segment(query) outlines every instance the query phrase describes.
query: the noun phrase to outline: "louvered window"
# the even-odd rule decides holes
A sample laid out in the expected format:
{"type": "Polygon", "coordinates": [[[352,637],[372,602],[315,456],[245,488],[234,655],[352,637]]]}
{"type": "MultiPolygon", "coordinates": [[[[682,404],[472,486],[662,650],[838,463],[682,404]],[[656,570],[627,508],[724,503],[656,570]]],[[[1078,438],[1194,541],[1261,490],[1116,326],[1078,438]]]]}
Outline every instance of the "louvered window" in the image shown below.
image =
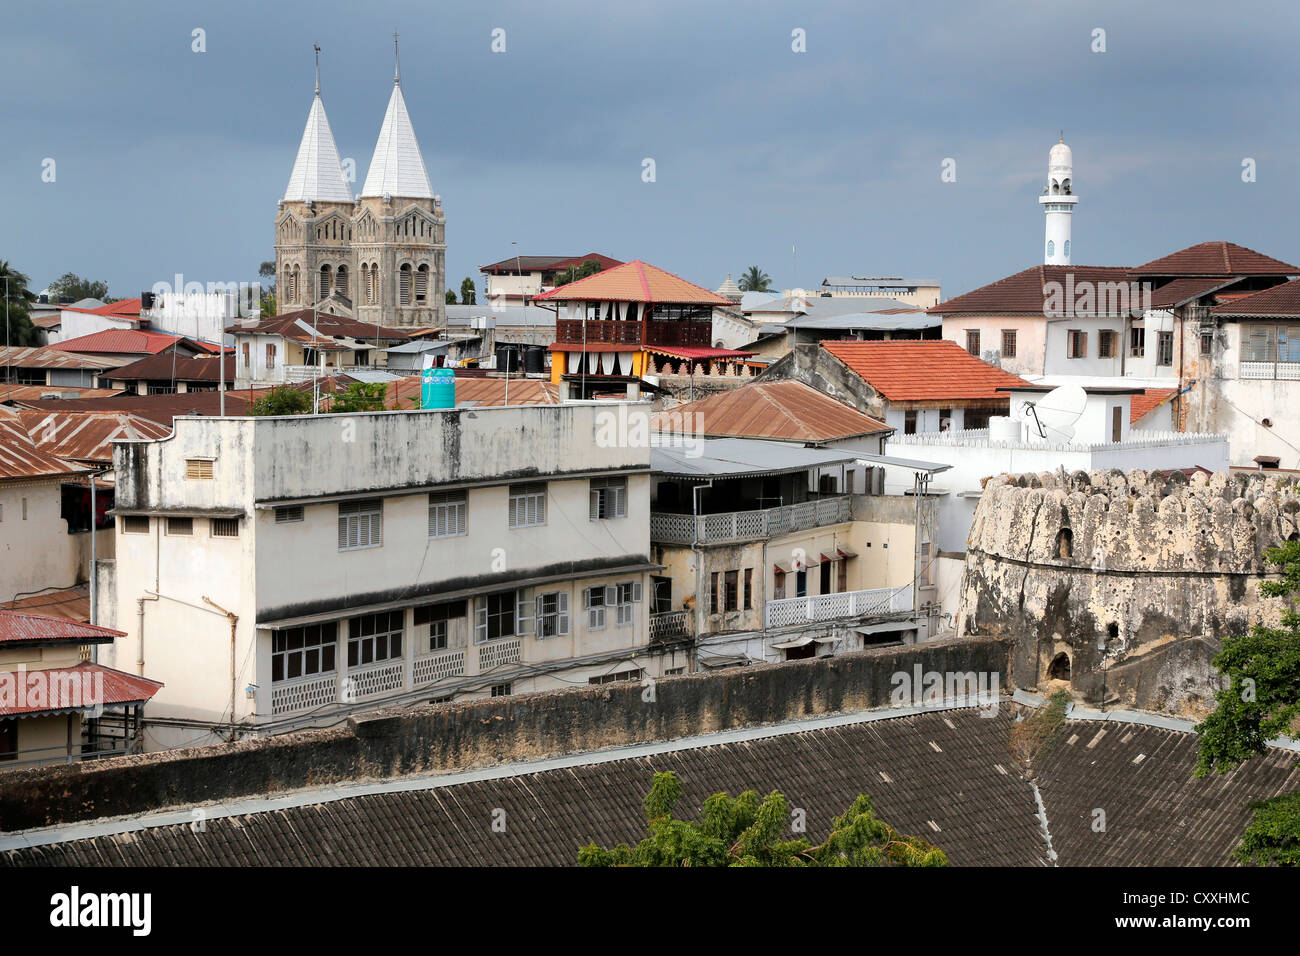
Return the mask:
{"type": "Polygon", "coordinates": [[[186,479],[202,479],[204,480],[213,478],[213,461],[206,459],[186,459],[186,479]]]}
{"type": "Polygon", "coordinates": [[[274,510],[276,523],[283,523],[300,522],[304,520],[304,509],[302,505],[276,507],[274,510]]]}
{"type": "Polygon", "coordinates": [[[422,264],[416,272],[415,279],[415,299],[417,303],[424,303],[427,299],[429,274],[429,268],[427,264],[422,264]]]}
{"type": "Polygon", "coordinates": [[[339,266],[336,275],[336,288],[339,294],[344,297],[349,297],[349,273],[346,266],[339,266]]]}
{"type": "Polygon", "coordinates": [[[617,602],[618,588],[611,586],[595,586],[584,589],[584,608],[588,613],[588,630],[603,630],[606,625],[606,606],[614,606],[617,602]]]}
{"type": "Polygon", "coordinates": [[[399,271],[399,304],[405,306],[411,304],[411,287],[412,283],[411,266],[408,264],[403,264],[399,271]]]}
{"type": "Polygon", "coordinates": [[[466,492],[430,493],[428,516],[428,536],[433,539],[467,535],[467,501],[466,492]]]}
{"type": "Polygon", "coordinates": [[[340,503],[338,515],[338,550],[351,550],[378,547],[382,545],[382,501],[377,498],[358,501],[340,503]]]}
{"type": "Polygon", "coordinates": [[[552,593],[538,594],[535,599],[536,635],[539,639],[567,635],[569,630],[568,592],[561,591],[552,593]]]}
{"type": "Polygon", "coordinates": [[[509,503],[508,524],[511,529],[546,525],[546,484],[511,485],[509,503]]]}
{"type": "Polygon", "coordinates": [[[212,536],[238,537],[239,532],[239,519],[235,518],[213,518],[210,523],[210,531],[212,536]]]}
{"type": "Polygon", "coordinates": [[[626,517],[627,479],[624,477],[592,479],[590,483],[589,506],[589,519],[593,521],[606,519],[626,517]]]}

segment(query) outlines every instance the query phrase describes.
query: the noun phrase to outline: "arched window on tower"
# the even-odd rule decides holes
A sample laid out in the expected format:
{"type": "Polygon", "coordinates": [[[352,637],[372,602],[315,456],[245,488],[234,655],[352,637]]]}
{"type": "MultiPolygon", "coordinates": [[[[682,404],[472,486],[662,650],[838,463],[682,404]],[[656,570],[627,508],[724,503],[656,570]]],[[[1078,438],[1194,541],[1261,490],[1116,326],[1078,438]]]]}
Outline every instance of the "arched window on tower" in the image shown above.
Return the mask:
{"type": "Polygon", "coordinates": [[[1068,178],[1063,181],[1062,186],[1062,193],[1067,195],[1071,194],[1071,182],[1068,178]]]}
{"type": "Polygon", "coordinates": [[[1061,192],[1059,181],[1053,179],[1051,182],[1051,194],[1055,195],[1061,192]]]}
{"type": "Polygon", "coordinates": [[[296,263],[288,274],[288,282],[289,286],[288,291],[287,301],[294,302],[298,302],[299,292],[300,268],[296,263]]]}
{"type": "Polygon", "coordinates": [[[368,264],[363,263],[361,266],[362,273],[364,280],[364,299],[367,304],[373,304],[374,300],[374,276],[368,264]]]}
{"type": "Polygon", "coordinates": [[[379,300],[380,282],[379,271],[377,263],[372,263],[370,268],[371,274],[371,298],[372,304],[377,304],[379,300]]]}
{"type": "Polygon", "coordinates": [[[340,265],[337,270],[335,282],[335,288],[342,297],[349,298],[349,275],[347,265],[340,265]]]}
{"type": "Polygon", "coordinates": [[[327,264],[320,267],[319,283],[316,296],[317,300],[327,297],[331,291],[331,267],[327,264]]]}
{"type": "Polygon", "coordinates": [[[415,278],[415,301],[418,303],[426,303],[428,295],[429,267],[428,264],[421,264],[418,268],[415,278]]]}
{"type": "Polygon", "coordinates": [[[398,295],[398,304],[402,306],[407,306],[411,304],[412,269],[410,263],[404,263],[400,268],[399,272],[398,295]]]}
{"type": "Polygon", "coordinates": [[[1048,240],[1047,245],[1047,255],[1049,258],[1054,255],[1055,247],[1053,240],[1048,240]]]}
{"type": "Polygon", "coordinates": [[[1070,247],[1071,245],[1070,240],[1066,239],[1063,245],[1063,252],[1064,256],[1068,259],[1070,255],[1070,247]]]}

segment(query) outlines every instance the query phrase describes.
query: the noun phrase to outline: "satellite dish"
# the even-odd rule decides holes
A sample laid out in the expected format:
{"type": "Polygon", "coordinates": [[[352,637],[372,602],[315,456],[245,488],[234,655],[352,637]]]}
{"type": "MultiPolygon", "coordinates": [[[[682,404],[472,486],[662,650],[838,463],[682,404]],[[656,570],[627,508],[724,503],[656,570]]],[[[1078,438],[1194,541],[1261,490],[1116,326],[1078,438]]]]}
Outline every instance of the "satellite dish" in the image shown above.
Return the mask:
{"type": "Polygon", "coordinates": [[[1061,442],[1069,442],[1075,437],[1074,425],[1082,416],[1086,408],[1087,398],[1084,389],[1076,385],[1066,385],[1055,388],[1037,400],[1023,402],[1016,417],[1025,424],[1028,438],[1061,442]]]}

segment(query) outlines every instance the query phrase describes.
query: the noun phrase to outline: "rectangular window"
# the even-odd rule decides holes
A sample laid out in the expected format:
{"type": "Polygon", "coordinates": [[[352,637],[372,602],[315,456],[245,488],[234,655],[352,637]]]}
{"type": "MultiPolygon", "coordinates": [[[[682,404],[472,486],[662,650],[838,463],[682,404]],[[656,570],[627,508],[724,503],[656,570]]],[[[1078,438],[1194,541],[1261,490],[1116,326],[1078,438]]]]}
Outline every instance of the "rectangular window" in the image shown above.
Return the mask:
{"type": "Polygon", "coordinates": [[[1071,359],[1087,358],[1087,334],[1084,330],[1068,330],[1067,357],[1071,359]]]}
{"type": "Polygon", "coordinates": [[[1210,331],[1205,331],[1200,334],[1200,355],[1210,355],[1213,349],[1214,333],[1210,331]]]}
{"type": "Polygon", "coordinates": [[[786,573],[780,570],[776,570],[774,573],[773,599],[777,600],[785,598],[786,578],[786,573]]]}
{"type": "Polygon", "coordinates": [[[1171,331],[1168,332],[1162,331],[1158,333],[1158,343],[1157,366],[1171,366],[1173,362],[1174,344],[1174,333],[1171,331]]]}
{"type": "Polygon", "coordinates": [[[980,329],[965,329],[966,347],[968,353],[979,358],[980,352],[980,329]]]}
{"type": "Polygon", "coordinates": [[[641,581],[619,583],[616,587],[616,600],[617,604],[616,621],[617,626],[630,626],[633,622],[633,605],[641,601],[641,581]]]}
{"type": "Polygon", "coordinates": [[[584,589],[584,607],[588,612],[588,630],[602,630],[606,624],[606,589],[603,585],[584,589]]]}
{"type": "Polygon", "coordinates": [[[169,535],[188,536],[193,534],[193,519],[188,517],[169,517],[166,521],[166,533],[169,535]]]}
{"type": "Polygon", "coordinates": [[[917,416],[918,414],[916,410],[905,410],[904,434],[915,434],[917,430],[917,416]]]}
{"type": "Polygon", "coordinates": [[[245,367],[249,366],[251,361],[250,358],[250,344],[247,342],[243,342],[241,346],[242,362],[245,367]]]}
{"type": "Polygon", "coordinates": [[[212,536],[235,537],[239,535],[239,518],[215,518],[210,520],[210,532],[212,536]]]}
{"type": "Polygon", "coordinates": [[[1098,354],[1099,358],[1113,358],[1115,354],[1115,342],[1116,334],[1114,330],[1107,329],[1099,331],[1098,340],[1098,354]]]}
{"type": "Polygon", "coordinates": [[[720,576],[718,572],[710,572],[709,597],[709,614],[718,614],[720,609],[719,596],[719,582],[720,576]]]}
{"type": "Polygon", "coordinates": [[[272,635],[272,678],[273,682],[331,673],[336,669],[337,622],[324,623],[275,631],[272,635]]]}
{"type": "Polygon", "coordinates": [[[725,572],[724,581],[724,610],[729,612],[738,610],[739,606],[739,573],[736,569],[725,572]]]}
{"type": "Polygon", "coordinates": [[[266,368],[270,370],[275,368],[276,362],[277,347],[274,343],[269,343],[265,346],[266,368]]]}
{"type": "Polygon", "coordinates": [[[213,478],[213,461],[206,459],[186,459],[186,479],[201,479],[205,480],[213,478]]]}
{"type": "Polygon", "coordinates": [[[124,516],[122,519],[122,530],[125,533],[138,534],[147,534],[150,530],[150,518],[146,516],[124,516]]]}
{"type": "Polygon", "coordinates": [[[450,645],[450,621],[464,618],[466,614],[466,601],[453,601],[431,605],[419,606],[414,609],[413,620],[417,638],[427,637],[427,647],[430,652],[447,649],[450,645]]]}
{"type": "Polygon", "coordinates": [[[847,558],[836,562],[838,570],[838,586],[837,590],[842,593],[848,590],[847,583],[847,558]]]}
{"type": "Polygon", "coordinates": [[[494,697],[508,696],[512,694],[512,683],[500,683],[491,685],[490,695],[494,697]]]}
{"type": "Polygon", "coordinates": [[[467,492],[462,492],[434,493],[429,494],[428,515],[428,538],[440,538],[467,535],[467,492]]]}
{"type": "Polygon", "coordinates": [[[589,497],[589,519],[593,521],[614,518],[625,518],[627,514],[627,477],[591,479],[589,497]]]}
{"type": "Polygon", "coordinates": [[[753,606],[752,601],[753,596],[752,579],[752,569],[747,567],[744,571],[743,596],[743,608],[746,610],[751,610],[753,606]]]}
{"type": "Polygon", "coordinates": [[[638,681],[642,678],[642,669],[631,669],[608,674],[600,675],[589,678],[589,685],[598,685],[621,682],[638,681]]]}
{"type": "Polygon", "coordinates": [[[382,499],[367,499],[352,502],[343,502],[338,505],[338,550],[357,550],[382,546],[382,499]]]}
{"type": "Polygon", "coordinates": [[[1277,355],[1276,328],[1269,326],[1247,326],[1243,331],[1243,361],[1250,362],[1275,362],[1277,355]]]}
{"type": "Polygon", "coordinates": [[[359,616],[349,619],[348,666],[352,668],[402,657],[402,640],[404,632],[404,611],[393,611],[359,616]]]}
{"type": "Polygon", "coordinates": [[[560,592],[538,594],[535,599],[536,636],[540,639],[569,634],[568,593],[560,590],[560,592]]]}
{"type": "Polygon", "coordinates": [[[795,573],[796,579],[796,597],[803,597],[807,596],[807,570],[800,570],[795,573]]]}
{"type": "Polygon", "coordinates": [[[288,506],[276,507],[274,511],[276,523],[283,523],[300,522],[304,520],[304,507],[301,505],[288,506]]]}
{"type": "Polygon", "coordinates": [[[1133,357],[1143,357],[1145,353],[1145,331],[1144,327],[1133,327],[1130,331],[1130,355],[1133,357]]]}
{"type": "Polygon", "coordinates": [[[509,590],[481,596],[475,599],[475,641],[480,642],[518,636],[526,632],[531,624],[531,604],[524,590],[509,590]]]}
{"type": "Polygon", "coordinates": [[[1016,357],[1017,345],[1017,330],[1002,330],[1002,357],[1007,358],[1012,358],[1016,357]]]}
{"type": "Polygon", "coordinates": [[[546,525],[547,496],[545,483],[509,486],[509,503],[508,526],[513,529],[546,525]]]}

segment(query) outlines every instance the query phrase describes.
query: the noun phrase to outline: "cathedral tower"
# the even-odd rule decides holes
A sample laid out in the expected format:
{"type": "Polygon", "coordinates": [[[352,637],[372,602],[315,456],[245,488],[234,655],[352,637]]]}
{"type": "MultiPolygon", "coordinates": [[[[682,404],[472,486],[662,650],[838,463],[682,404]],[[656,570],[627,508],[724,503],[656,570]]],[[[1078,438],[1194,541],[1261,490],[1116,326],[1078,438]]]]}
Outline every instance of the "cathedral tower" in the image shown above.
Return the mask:
{"type": "Polygon", "coordinates": [[[1064,144],[1062,135],[1061,141],[1050,149],[1048,183],[1038,201],[1045,211],[1046,225],[1044,263],[1050,265],[1069,265],[1071,261],[1071,227],[1073,207],[1079,201],[1072,191],[1072,151],[1064,144]]]}

